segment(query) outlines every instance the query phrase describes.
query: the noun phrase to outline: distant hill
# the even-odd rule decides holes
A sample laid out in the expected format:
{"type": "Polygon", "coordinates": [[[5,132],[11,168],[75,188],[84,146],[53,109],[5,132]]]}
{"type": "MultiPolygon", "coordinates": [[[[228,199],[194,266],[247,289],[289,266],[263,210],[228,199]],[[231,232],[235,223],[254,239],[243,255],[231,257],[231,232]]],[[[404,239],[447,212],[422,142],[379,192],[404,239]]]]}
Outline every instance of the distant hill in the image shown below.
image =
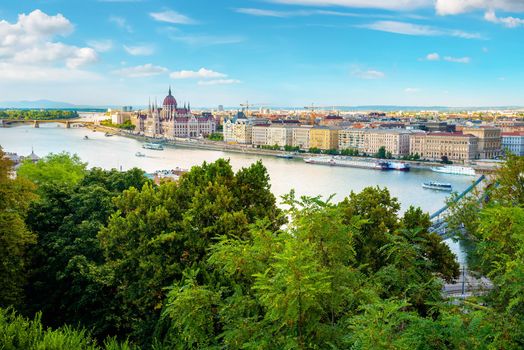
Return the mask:
{"type": "Polygon", "coordinates": [[[115,106],[102,106],[82,105],[78,105],[66,102],[55,101],[42,99],[43,100],[25,101],[0,101],[0,108],[7,109],[71,109],[99,109],[116,108],[120,108],[115,106]]]}

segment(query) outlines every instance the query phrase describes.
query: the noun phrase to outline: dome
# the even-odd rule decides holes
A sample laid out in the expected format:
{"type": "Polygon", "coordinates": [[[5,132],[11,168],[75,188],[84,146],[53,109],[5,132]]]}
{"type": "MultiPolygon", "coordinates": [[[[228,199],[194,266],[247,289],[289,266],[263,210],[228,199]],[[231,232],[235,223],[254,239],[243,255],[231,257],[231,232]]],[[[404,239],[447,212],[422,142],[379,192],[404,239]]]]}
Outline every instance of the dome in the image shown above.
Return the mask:
{"type": "Polygon", "coordinates": [[[165,97],[163,102],[163,106],[170,106],[175,107],[177,106],[177,102],[175,98],[172,96],[171,92],[171,88],[169,88],[169,91],[167,96],[165,97]]]}

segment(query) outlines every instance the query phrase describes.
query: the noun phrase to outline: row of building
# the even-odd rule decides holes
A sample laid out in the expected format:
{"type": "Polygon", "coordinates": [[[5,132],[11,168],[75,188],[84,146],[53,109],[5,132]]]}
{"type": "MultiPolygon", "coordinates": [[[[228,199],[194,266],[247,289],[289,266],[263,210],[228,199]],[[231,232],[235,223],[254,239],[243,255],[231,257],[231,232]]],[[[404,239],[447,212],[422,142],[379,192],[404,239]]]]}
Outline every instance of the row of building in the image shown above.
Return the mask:
{"type": "MultiPolygon", "coordinates": [[[[464,162],[476,159],[495,158],[502,155],[503,145],[503,138],[508,145],[517,146],[516,135],[503,135],[500,128],[490,127],[464,127],[459,130],[451,132],[444,131],[428,132],[422,130],[357,128],[329,126],[317,126],[294,124],[288,125],[284,123],[272,124],[254,119],[249,119],[240,113],[236,118],[224,122],[224,141],[229,143],[248,144],[258,147],[263,146],[294,147],[304,150],[315,148],[323,150],[355,150],[362,154],[371,155],[377,153],[382,146],[395,157],[400,157],[418,154],[421,159],[440,160],[445,157],[451,160],[464,162]]],[[[517,155],[523,151],[514,147],[510,150],[517,155]]],[[[524,142],[522,133],[518,142],[524,142]]]]}

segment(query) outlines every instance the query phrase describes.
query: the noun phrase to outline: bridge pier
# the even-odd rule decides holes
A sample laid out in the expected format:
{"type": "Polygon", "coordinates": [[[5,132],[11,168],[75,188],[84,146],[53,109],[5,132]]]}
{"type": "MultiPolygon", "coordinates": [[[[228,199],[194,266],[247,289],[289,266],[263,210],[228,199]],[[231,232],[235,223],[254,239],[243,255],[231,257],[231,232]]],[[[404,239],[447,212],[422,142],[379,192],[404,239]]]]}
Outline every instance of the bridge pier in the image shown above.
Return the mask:
{"type": "Polygon", "coordinates": [[[39,128],[39,122],[35,120],[33,124],[34,129],[35,128],[39,128]]]}
{"type": "Polygon", "coordinates": [[[66,121],[65,125],[67,129],[68,127],[68,130],[71,126],[69,121],[66,121]]]}
{"type": "Polygon", "coordinates": [[[0,119],[0,127],[4,127],[5,125],[4,124],[4,120],[2,119],[0,119]]]}

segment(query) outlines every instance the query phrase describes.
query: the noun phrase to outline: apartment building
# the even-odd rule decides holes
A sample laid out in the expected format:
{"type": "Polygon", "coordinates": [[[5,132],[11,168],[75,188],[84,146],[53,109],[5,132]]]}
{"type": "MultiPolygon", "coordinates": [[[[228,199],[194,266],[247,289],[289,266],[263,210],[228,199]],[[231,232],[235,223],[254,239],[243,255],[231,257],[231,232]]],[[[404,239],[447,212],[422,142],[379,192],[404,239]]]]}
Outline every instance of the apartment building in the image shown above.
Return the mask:
{"type": "Polygon", "coordinates": [[[303,126],[299,126],[292,128],[292,144],[290,144],[294,147],[298,147],[301,149],[306,150],[310,148],[310,143],[309,142],[310,136],[310,132],[313,126],[311,125],[301,125],[303,126]]]}
{"type": "Polygon", "coordinates": [[[269,134],[268,145],[276,145],[281,147],[288,146],[292,146],[293,126],[278,124],[274,124],[269,127],[269,134]]]}
{"type": "Polygon", "coordinates": [[[410,138],[411,132],[405,130],[391,129],[380,130],[379,128],[365,132],[363,152],[370,155],[378,152],[381,147],[385,147],[386,151],[391,153],[395,157],[409,155],[410,151],[410,138]]]}
{"type": "Polygon", "coordinates": [[[252,144],[252,132],[253,124],[251,120],[248,120],[242,112],[239,112],[235,118],[227,120],[224,124],[223,129],[224,137],[224,141],[229,143],[248,144],[252,144]]]}
{"type": "Polygon", "coordinates": [[[501,129],[493,127],[486,127],[463,128],[462,131],[465,134],[470,134],[476,136],[478,139],[478,153],[476,158],[487,159],[491,159],[500,156],[502,153],[502,142],[501,129]]]}
{"type": "Polygon", "coordinates": [[[502,146],[504,150],[518,156],[524,156],[524,132],[523,131],[519,132],[514,132],[502,133],[502,146]]]}
{"type": "Polygon", "coordinates": [[[445,155],[449,160],[456,161],[468,161],[474,159],[478,153],[478,138],[474,135],[459,133],[452,133],[441,132],[437,133],[420,133],[412,134],[410,138],[410,154],[419,154],[422,159],[435,160],[441,160],[445,155]]]}
{"type": "Polygon", "coordinates": [[[339,129],[330,127],[322,126],[316,126],[310,129],[309,148],[317,148],[323,150],[338,149],[338,135],[339,129]]]}
{"type": "Polygon", "coordinates": [[[268,143],[270,130],[269,125],[254,125],[252,128],[252,144],[255,146],[260,146],[269,145],[268,143]]]}
{"type": "Polygon", "coordinates": [[[365,143],[365,139],[366,135],[369,130],[367,129],[349,128],[339,130],[338,137],[338,150],[345,150],[350,149],[357,150],[360,152],[364,152],[365,143]]]}

